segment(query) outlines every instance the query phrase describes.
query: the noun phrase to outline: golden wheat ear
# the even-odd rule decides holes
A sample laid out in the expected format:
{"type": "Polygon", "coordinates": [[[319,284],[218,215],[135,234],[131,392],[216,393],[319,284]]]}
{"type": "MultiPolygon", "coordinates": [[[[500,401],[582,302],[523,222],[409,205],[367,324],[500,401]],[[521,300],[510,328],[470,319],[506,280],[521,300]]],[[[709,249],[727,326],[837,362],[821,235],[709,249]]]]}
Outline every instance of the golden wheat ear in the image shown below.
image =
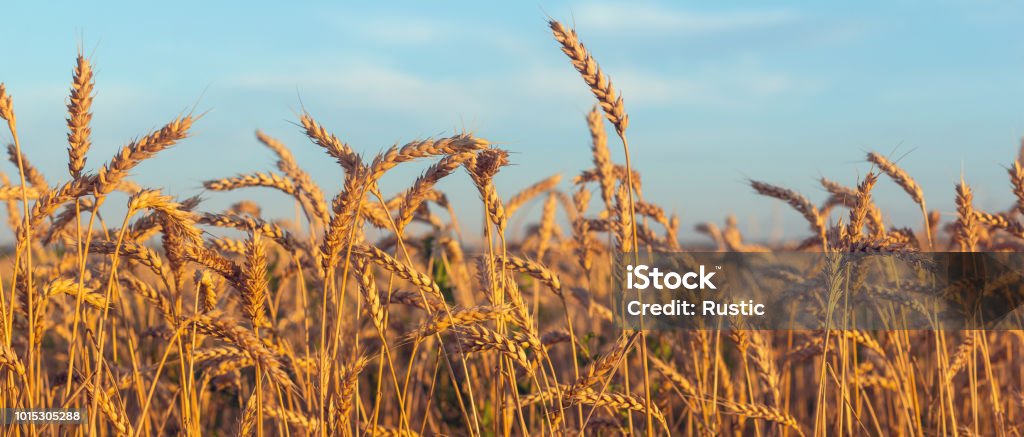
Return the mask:
{"type": "Polygon", "coordinates": [[[91,62],[80,53],[76,60],[76,64],[73,74],[69,102],[67,106],[68,113],[67,126],[69,131],[67,135],[69,160],[68,169],[71,176],[75,179],[79,178],[86,162],[86,156],[91,146],[91,123],[92,117],[91,108],[93,101],[94,88],[95,84],[91,62]]]}
{"type": "Polygon", "coordinates": [[[750,179],[749,184],[758,194],[784,201],[804,217],[817,237],[821,239],[823,245],[827,245],[827,241],[825,237],[826,230],[824,220],[820,214],[816,206],[812,203],[804,196],[792,190],[750,179]]]}

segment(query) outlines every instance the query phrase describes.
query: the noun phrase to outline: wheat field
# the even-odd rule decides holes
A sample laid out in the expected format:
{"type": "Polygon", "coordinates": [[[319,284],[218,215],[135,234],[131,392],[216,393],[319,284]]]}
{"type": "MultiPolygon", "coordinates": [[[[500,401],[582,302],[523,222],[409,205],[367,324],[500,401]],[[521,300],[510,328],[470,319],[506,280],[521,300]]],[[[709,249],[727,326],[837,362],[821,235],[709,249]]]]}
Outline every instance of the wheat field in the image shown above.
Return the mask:
{"type": "MultiPolygon", "coordinates": [[[[573,30],[552,19],[551,34],[597,102],[579,126],[590,130],[593,167],[567,180],[556,174],[514,193],[499,193],[492,180],[510,161],[509,152],[469,132],[399,144],[375,156],[363,156],[304,111],[296,122],[306,136],[345,172],[342,186],[319,187],[284,143],[259,130],[254,141],[276,154],[276,172],[257,172],[204,182],[208,194],[263,186],[289,195],[303,214],[301,222],[264,218],[258,197],[222,211],[205,211],[199,197],[183,198],[132,183],[134,167],[188,138],[202,117],[187,113],[132,141],[109,160],[89,155],[95,80],[90,59],[81,54],[75,63],[67,108],[68,175],[44,175],[30,162],[45,153],[19,141],[14,94],[0,85],[0,113],[12,139],[7,153],[15,176],[3,176],[0,194],[15,241],[0,265],[0,406],[14,408],[85,408],[84,424],[3,425],[2,435],[726,435],[787,436],[822,435],[1021,435],[1024,424],[1024,335],[1019,331],[820,330],[816,331],[626,331],[616,328],[610,303],[615,257],[658,251],[820,251],[831,252],[1024,251],[1024,158],[1009,157],[1008,211],[978,211],[966,182],[955,186],[957,218],[942,224],[912,176],[881,154],[869,153],[860,185],[852,188],[821,178],[829,197],[819,204],[790,189],[750,180],[751,192],[785,202],[808,223],[806,237],[771,248],[744,239],[732,217],[683,231],[676,216],[642,197],[641,169],[631,167],[627,105],[573,30]],[[918,228],[890,228],[871,196],[875,184],[882,176],[896,182],[922,211],[918,228]],[[485,217],[481,236],[462,236],[457,212],[435,184],[454,173],[466,173],[479,195],[478,209],[460,215],[485,217]],[[411,186],[398,193],[382,193],[378,184],[393,168],[419,165],[424,170],[411,186]],[[115,191],[129,195],[124,217],[100,214],[115,191]],[[514,216],[527,225],[519,241],[506,238],[514,216]],[[702,244],[684,248],[681,233],[701,237],[702,244]],[[611,148],[623,147],[625,162],[613,163],[611,148]],[[529,203],[540,205],[538,216],[526,217],[529,203]]],[[[523,153],[516,164],[530,166],[531,156],[523,153]]]]}

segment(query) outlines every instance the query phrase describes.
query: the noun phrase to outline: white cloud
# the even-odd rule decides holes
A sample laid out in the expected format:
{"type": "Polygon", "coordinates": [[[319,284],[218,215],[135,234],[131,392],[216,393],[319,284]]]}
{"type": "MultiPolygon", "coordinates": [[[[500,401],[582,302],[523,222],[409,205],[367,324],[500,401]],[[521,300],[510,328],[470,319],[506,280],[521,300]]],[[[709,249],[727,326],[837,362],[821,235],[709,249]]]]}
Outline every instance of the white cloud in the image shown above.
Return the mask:
{"type": "Polygon", "coordinates": [[[786,24],[795,21],[798,17],[795,12],[783,10],[706,12],[678,10],[648,4],[643,5],[624,2],[622,3],[588,3],[582,6],[575,15],[580,26],[589,30],[605,32],[649,32],[683,34],[715,34],[767,28],[786,24]]]}

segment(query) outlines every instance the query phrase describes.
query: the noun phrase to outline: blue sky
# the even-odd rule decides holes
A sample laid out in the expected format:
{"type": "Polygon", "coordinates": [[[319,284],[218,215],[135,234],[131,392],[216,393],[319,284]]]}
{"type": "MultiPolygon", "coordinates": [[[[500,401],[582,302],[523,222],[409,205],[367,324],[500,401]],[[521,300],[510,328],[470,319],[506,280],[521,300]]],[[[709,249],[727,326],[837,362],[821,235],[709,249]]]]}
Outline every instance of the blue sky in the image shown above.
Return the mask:
{"type": "MultiPolygon", "coordinates": [[[[64,108],[75,52],[82,45],[97,65],[97,92],[94,108],[94,144],[86,167],[93,170],[129,140],[194,107],[209,112],[195,127],[195,136],[137,168],[136,181],[183,196],[201,192],[202,180],[272,168],[272,156],[253,139],[256,127],[287,141],[300,161],[330,193],[336,192],[342,172],[292,124],[302,107],[358,150],[371,155],[392,144],[469,129],[511,150],[514,164],[497,181],[506,196],[542,177],[561,171],[568,179],[590,164],[585,114],[594,101],[545,28],[547,15],[572,24],[626,99],[634,166],[643,173],[646,197],[680,214],[685,228],[735,212],[748,232],[766,238],[803,233],[801,219],[775,202],[755,196],[743,182],[749,177],[797,189],[818,202],[826,197],[815,181],[821,174],[850,185],[870,168],[862,160],[869,149],[892,155],[922,184],[930,206],[951,213],[954,186],[963,171],[981,208],[1002,209],[1012,202],[1003,168],[1014,159],[1024,127],[1024,3],[1003,1],[815,3],[779,2],[570,2],[394,2],[357,5],[274,2],[184,2],[152,4],[19,3],[5,6],[0,73],[15,101],[24,151],[54,182],[66,178],[64,108]]],[[[263,190],[235,194],[207,193],[206,210],[217,210],[242,197],[258,197],[269,215],[292,215],[293,206],[283,195],[263,190]]],[[[875,194],[887,215],[900,226],[918,222],[913,204],[898,188],[884,181],[875,194]]],[[[466,215],[478,208],[463,174],[442,185],[466,215]]],[[[390,176],[383,187],[397,192],[424,168],[411,166],[390,176]]]]}

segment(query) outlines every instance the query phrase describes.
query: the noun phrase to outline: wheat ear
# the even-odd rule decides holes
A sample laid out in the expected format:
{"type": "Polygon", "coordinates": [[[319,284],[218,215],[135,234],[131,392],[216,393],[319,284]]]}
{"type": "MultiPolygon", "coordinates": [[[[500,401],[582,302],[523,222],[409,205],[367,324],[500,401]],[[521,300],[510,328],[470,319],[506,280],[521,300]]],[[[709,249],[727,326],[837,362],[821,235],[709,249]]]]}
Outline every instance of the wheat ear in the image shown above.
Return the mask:
{"type": "Polygon", "coordinates": [[[262,233],[258,230],[251,230],[246,244],[245,261],[242,270],[242,276],[245,287],[241,292],[244,310],[254,327],[263,327],[270,326],[266,311],[266,304],[268,297],[267,258],[262,239],[262,233]]]}
{"type": "Polygon", "coordinates": [[[764,196],[771,197],[784,201],[802,215],[809,224],[817,237],[821,239],[823,248],[827,248],[826,230],[824,220],[821,216],[817,208],[804,196],[792,190],[772,185],[757,181],[751,180],[749,182],[752,188],[759,194],[764,196]]]}
{"type": "Polygon", "coordinates": [[[356,173],[362,165],[361,159],[347,144],[341,141],[313,119],[307,112],[300,116],[300,122],[306,135],[316,144],[324,148],[330,156],[334,157],[348,174],[356,173]]]}
{"type": "Polygon", "coordinates": [[[958,216],[956,224],[956,230],[954,235],[954,239],[959,246],[960,250],[966,252],[972,252],[976,251],[979,238],[978,220],[974,212],[973,203],[973,195],[969,186],[962,179],[956,188],[956,203],[958,216]]]}
{"type": "Polygon", "coordinates": [[[160,129],[130,143],[119,151],[108,163],[103,166],[93,178],[92,187],[101,194],[107,194],[114,190],[135,166],[159,152],[168,148],[187,137],[192,124],[195,119],[190,115],[173,120],[160,129]]]}
{"type": "Polygon", "coordinates": [[[560,183],[562,178],[561,174],[555,174],[539,181],[525,188],[510,198],[504,204],[506,215],[511,217],[522,205],[536,197],[542,193],[552,190],[560,183]]]}
{"type": "Polygon", "coordinates": [[[912,177],[903,169],[883,156],[874,152],[870,152],[867,156],[868,161],[874,164],[894,181],[912,198],[914,202],[920,206],[924,222],[927,239],[930,247],[932,243],[931,229],[928,221],[926,204],[922,189],[912,177]]]}
{"type": "Polygon", "coordinates": [[[597,63],[579,40],[575,31],[567,28],[557,21],[549,19],[549,24],[555,39],[562,45],[562,50],[569,58],[575,68],[580,74],[598,101],[604,111],[606,116],[616,129],[619,136],[623,136],[628,124],[628,116],[625,111],[622,96],[617,94],[610,80],[606,77],[597,63]]]}
{"type": "Polygon", "coordinates": [[[67,135],[69,160],[68,168],[72,178],[79,178],[86,162],[86,155],[91,146],[91,130],[90,126],[92,115],[90,111],[93,100],[93,89],[95,84],[91,65],[88,59],[80,53],[76,60],[76,66],[74,70],[69,102],[67,106],[68,114],[67,124],[69,131],[67,135]]]}
{"type": "Polygon", "coordinates": [[[495,258],[495,265],[504,265],[507,270],[515,271],[526,274],[536,279],[544,284],[558,296],[562,296],[562,288],[561,283],[557,275],[552,271],[543,265],[537,262],[514,256],[509,255],[503,257],[499,256],[495,258]]]}

